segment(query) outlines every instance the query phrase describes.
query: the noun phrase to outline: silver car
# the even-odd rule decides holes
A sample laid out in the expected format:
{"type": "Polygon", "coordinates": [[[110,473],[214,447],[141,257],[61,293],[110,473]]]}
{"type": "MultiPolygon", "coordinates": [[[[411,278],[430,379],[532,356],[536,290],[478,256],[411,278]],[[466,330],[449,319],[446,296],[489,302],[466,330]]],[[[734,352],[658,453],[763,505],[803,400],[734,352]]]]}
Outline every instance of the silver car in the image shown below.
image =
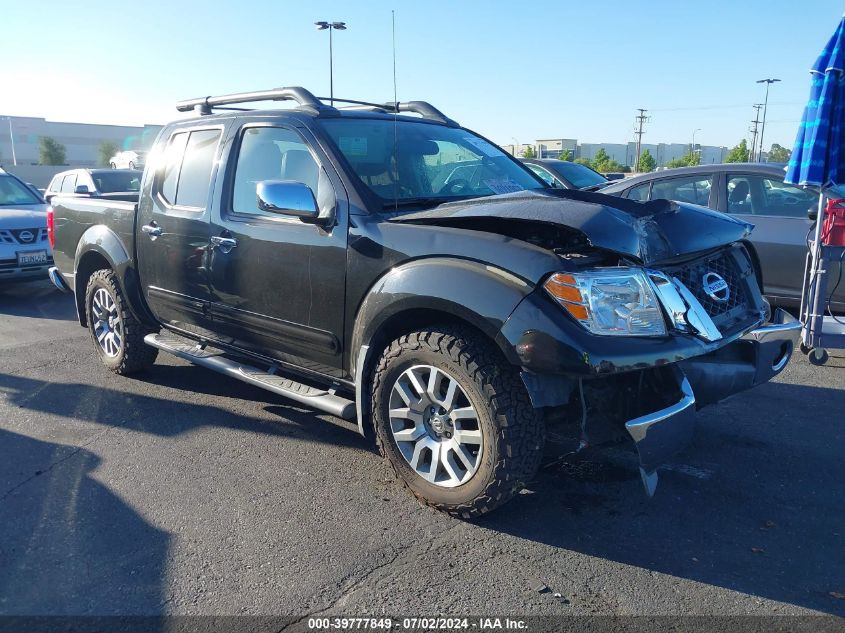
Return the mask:
{"type": "MultiPolygon", "coordinates": [[[[818,191],[811,188],[805,189],[784,183],[785,170],[783,164],[751,163],[727,163],[672,169],[646,174],[608,185],[600,192],[642,201],[661,198],[702,205],[737,217],[754,225],[750,241],[759,260],[765,294],[773,305],[797,306],[800,301],[809,232],[813,223],[807,215],[818,207],[818,191]]],[[[831,294],[830,309],[839,312],[845,311],[845,278],[834,288],[840,276],[840,266],[835,264],[829,275],[831,294]]]]}
{"type": "Polygon", "coordinates": [[[0,284],[37,278],[46,279],[49,267],[54,264],[48,240],[46,212],[47,204],[25,183],[16,177],[0,169],[0,284]]]}

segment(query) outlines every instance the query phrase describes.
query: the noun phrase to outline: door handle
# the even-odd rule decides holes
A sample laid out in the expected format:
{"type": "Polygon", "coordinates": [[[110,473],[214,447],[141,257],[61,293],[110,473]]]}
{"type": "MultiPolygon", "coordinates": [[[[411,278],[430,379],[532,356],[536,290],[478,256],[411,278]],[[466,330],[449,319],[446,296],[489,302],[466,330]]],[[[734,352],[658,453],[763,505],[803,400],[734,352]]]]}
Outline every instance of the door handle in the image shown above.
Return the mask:
{"type": "Polygon", "coordinates": [[[141,228],[142,232],[146,234],[153,240],[158,237],[162,234],[162,229],[154,223],[147,225],[143,225],[141,228]]]}
{"type": "Polygon", "coordinates": [[[224,253],[227,253],[237,246],[237,240],[233,238],[217,236],[212,236],[211,239],[212,244],[219,247],[220,251],[224,253]]]}

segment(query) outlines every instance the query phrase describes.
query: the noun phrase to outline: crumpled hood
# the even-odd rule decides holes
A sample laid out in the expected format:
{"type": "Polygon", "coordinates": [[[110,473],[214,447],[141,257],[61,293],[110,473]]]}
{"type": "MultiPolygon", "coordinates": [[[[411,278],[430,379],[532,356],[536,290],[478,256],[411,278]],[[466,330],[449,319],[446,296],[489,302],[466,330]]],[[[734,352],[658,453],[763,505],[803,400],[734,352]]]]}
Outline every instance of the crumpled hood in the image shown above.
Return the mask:
{"type": "Polygon", "coordinates": [[[447,225],[453,224],[466,226],[472,218],[498,218],[508,221],[534,222],[561,225],[582,232],[592,246],[636,258],[645,264],[726,245],[748,236],[754,226],[721,213],[699,206],[660,200],[642,203],[599,193],[574,190],[537,190],[498,195],[443,204],[428,210],[395,215],[389,221],[447,225]]]}
{"type": "Polygon", "coordinates": [[[48,205],[39,203],[30,205],[15,205],[14,207],[0,206],[0,230],[5,229],[18,229],[41,228],[46,227],[46,211],[48,205]]]}

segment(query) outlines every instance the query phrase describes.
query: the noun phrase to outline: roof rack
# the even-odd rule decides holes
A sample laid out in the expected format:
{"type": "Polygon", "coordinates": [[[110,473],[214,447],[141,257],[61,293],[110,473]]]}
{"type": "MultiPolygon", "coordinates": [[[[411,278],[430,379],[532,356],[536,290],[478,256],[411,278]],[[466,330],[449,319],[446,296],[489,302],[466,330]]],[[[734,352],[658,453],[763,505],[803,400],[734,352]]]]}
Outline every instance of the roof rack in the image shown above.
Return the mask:
{"type": "Polygon", "coordinates": [[[424,118],[434,120],[452,127],[459,127],[458,123],[447,117],[439,110],[427,102],[421,101],[376,103],[346,99],[317,97],[303,87],[287,87],[267,90],[206,97],[186,100],[177,103],[177,111],[184,112],[194,110],[201,115],[210,115],[215,107],[221,110],[242,110],[238,108],[222,108],[227,105],[261,101],[296,101],[300,106],[317,114],[337,113],[335,107],[324,104],[327,100],[372,108],[380,112],[396,113],[411,112],[418,114],[424,118]]]}
{"type": "MultiPolygon", "coordinates": [[[[431,119],[443,123],[452,127],[459,127],[458,123],[443,114],[442,112],[427,102],[423,101],[396,102],[378,103],[347,99],[333,98],[333,101],[351,104],[359,106],[370,107],[380,112],[392,113],[411,112],[421,115],[424,118],[431,119]]],[[[332,98],[321,97],[317,98],[321,100],[327,100],[332,98]]]]}
{"type": "Polygon", "coordinates": [[[268,90],[239,93],[217,96],[211,96],[186,100],[177,103],[176,107],[178,111],[184,112],[195,110],[201,115],[211,114],[214,107],[232,104],[262,101],[285,101],[290,100],[295,101],[301,106],[317,113],[335,109],[324,104],[306,89],[299,87],[288,87],[268,90]]]}

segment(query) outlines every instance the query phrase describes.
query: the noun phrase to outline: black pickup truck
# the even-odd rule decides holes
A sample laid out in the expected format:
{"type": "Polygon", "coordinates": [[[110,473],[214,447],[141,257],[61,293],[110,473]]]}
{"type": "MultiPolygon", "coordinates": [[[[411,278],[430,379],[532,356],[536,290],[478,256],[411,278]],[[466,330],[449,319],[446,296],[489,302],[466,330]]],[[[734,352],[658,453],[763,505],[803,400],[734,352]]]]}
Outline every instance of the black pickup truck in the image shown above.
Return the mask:
{"type": "Polygon", "coordinates": [[[345,419],[356,419],[360,433],[374,437],[400,479],[425,503],[462,517],[477,516],[505,502],[535,474],[543,450],[546,418],[571,424],[583,446],[625,440],[637,448],[645,490],[653,494],[660,462],[689,442],[696,408],[773,378],[789,361],[798,327],[780,310],[770,320],[747,241],[752,226],[704,208],[658,200],[641,203],[595,193],[554,189],[491,142],[461,126],[424,101],[375,104],[334,99],[332,106],[300,87],[189,100],[176,107],[197,116],[165,126],[148,158],[137,203],[56,197],[48,220],[56,265],[50,275],[57,287],[74,292],[80,324],[89,329],[97,353],[108,368],[121,374],[149,368],[159,349],[345,419]],[[271,100],[297,102],[287,110],[234,110],[228,105],[271,100]]]}

